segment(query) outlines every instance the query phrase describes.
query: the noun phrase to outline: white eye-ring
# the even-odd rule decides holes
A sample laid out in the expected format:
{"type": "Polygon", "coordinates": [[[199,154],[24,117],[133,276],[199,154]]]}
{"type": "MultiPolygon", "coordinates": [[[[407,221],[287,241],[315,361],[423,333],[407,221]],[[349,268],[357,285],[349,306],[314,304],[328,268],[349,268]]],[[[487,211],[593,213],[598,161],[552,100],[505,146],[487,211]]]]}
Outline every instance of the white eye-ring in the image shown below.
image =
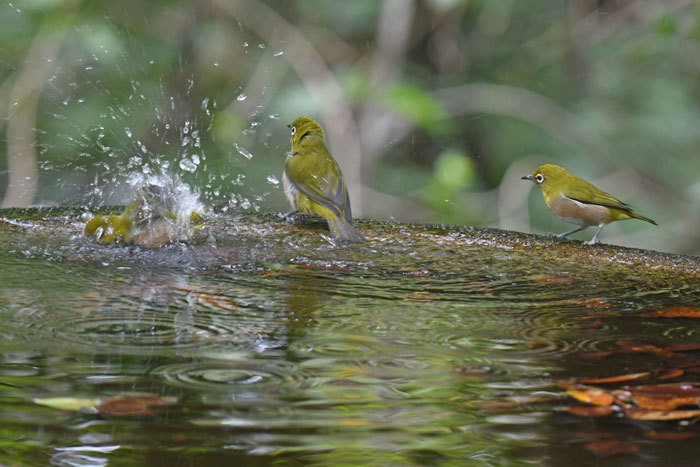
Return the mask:
{"type": "Polygon", "coordinates": [[[535,181],[539,184],[540,184],[544,181],[545,177],[541,174],[537,174],[535,177],[535,181]]]}
{"type": "Polygon", "coordinates": [[[296,127],[294,126],[292,126],[290,131],[291,135],[294,135],[296,132],[296,127]]]}

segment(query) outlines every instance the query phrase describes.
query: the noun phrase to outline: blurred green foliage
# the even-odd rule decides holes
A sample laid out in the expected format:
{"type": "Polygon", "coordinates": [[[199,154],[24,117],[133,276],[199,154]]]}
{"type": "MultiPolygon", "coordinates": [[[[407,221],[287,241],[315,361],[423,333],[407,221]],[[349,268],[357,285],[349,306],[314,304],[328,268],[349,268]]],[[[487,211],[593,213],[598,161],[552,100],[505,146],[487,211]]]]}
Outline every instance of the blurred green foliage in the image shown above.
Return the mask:
{"type": "Polygon", "coordinates": [[[538,193],[518,178],[543,162],[555,162],[604,188],[660,223],[659,229],[631,221],[607,228],[602,241],[686,253],[700,254],[700,4],[696,2],[505,0],[413,0],[195,1],[18,0],[0,5],[0,138],[0,197],[12,176],[13,143],[26,129],[33,131],[39,182],[34,204],[93,204],[126,202],[136,177],[168,168],[199,189],[207,202],[227,202],[234,208],[287,211],[279,181],[288,144],[287,124],[304,113],[320,120],[327,129],[329,145],[348,178],[355,213],[376,218],[498,226],[534,232],[563,231],[568,227],[548,213],[538,193]],[[38,96],[35,112],[18,118],[17,110],[33,105],[29,96],[38,96]]]}

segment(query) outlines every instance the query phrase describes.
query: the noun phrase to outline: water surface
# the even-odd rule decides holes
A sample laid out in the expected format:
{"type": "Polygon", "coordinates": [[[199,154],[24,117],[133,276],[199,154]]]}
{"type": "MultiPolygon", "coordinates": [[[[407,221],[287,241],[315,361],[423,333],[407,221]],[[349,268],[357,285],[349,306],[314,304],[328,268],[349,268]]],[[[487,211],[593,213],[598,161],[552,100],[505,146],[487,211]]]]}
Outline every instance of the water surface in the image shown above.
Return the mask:
{"type": "MultiPolygon", "coordinates": [[[[297,226],[231,217],[216,219],[196,245],[172,245],[158,250],[100,245],[82,235],[82,218],[68,215],[26,220],[7,217],[0,221],[0,320],[0,463],[8,465],[253,465],[275,463],[286,465],[520,465],[656,465],[675,461],[684,466],[697,457],[697,438],[676,441],[648,439],[650,430],[700,434],[696,425],[685,422],[638,422],[615,415],[597,420],[568,414],[567,407],[577,404],[558,387],[558,381],[654,370],[664,363],[662,357],[646,354],[616,354],[604,359],[586,358],[591,353],[617,349],[619,339],[633,339],[662,346],[680,342],[700,342],[700,329],[693,319],[651,319],[639,315],[672,306],[700,306],[698,281],[672,273],[620,263],[550,255],[545,250],[495,240],[474,239],[468,232],[391,226],[364,229],[367,244],[337,247],[323,237],[322,226],[297,226]],[[174,402],[140,414],[119,415],[60,410],[35,403],[35,398],[93,398],[144,395],[170,397],[174,402]],[[637,454],[598,458],[583,445],[608,437],[638,445],[637,454]]],[[[685,374],[682,381],[699,382],[698,374],[685,374]]]]}

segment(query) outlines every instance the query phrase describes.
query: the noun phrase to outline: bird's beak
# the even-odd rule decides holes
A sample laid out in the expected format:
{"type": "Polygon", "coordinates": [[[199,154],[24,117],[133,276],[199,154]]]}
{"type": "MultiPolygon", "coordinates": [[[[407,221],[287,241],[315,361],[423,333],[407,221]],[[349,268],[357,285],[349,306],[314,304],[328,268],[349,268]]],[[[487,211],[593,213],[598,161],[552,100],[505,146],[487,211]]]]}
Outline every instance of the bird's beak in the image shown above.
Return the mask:
{"type": "Polygon", "coordinates": [[[288,123],[287,128],[290,128],[291,130],[291,124],[289,124],[288,123]]]}
{"type": "Polygon", "coordinates": [[[520,178],[523,180],[527,180],[534,181],[532,175],[527,175],[520,178]]]}

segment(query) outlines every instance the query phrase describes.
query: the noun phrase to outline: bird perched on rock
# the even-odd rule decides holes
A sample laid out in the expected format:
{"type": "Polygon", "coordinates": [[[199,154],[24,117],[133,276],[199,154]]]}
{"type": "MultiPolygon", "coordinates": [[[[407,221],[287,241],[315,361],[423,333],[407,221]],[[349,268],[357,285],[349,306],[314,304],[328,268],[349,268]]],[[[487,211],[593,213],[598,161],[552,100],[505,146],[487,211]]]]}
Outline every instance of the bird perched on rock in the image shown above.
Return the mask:
{"type": "Polygon", "coordinates": [[[551,212],[564,221],[579,225],[580,227],[557,236],[562,238],[591,226],[599,226],[591,241],[583,242],[588,245],[595,244],[603,227],[612,222],[620,220],[635,218],[657,225],[655,221],[637,213],[629,206],[585,180],[567,172],[564,168],[553,164],[546,164],[537,168],[529,175],[521,177],[533,182],[541,189],[544,200],[551,212]]]}
{"type": "Polygon", "coordinates": [[[340,168],[326,147],[324,131],[318,123],[309,117],[299,117],[289,126],[290,132],[291,151],[287,155],[283,177],[283,181],[285,194],[294,211],[317,214],[327,221],[331,235],[335,239],[347,242],[362,242],[363,238],[357,232],[352,225],[352,217],[349,196],[340,168]]]}

